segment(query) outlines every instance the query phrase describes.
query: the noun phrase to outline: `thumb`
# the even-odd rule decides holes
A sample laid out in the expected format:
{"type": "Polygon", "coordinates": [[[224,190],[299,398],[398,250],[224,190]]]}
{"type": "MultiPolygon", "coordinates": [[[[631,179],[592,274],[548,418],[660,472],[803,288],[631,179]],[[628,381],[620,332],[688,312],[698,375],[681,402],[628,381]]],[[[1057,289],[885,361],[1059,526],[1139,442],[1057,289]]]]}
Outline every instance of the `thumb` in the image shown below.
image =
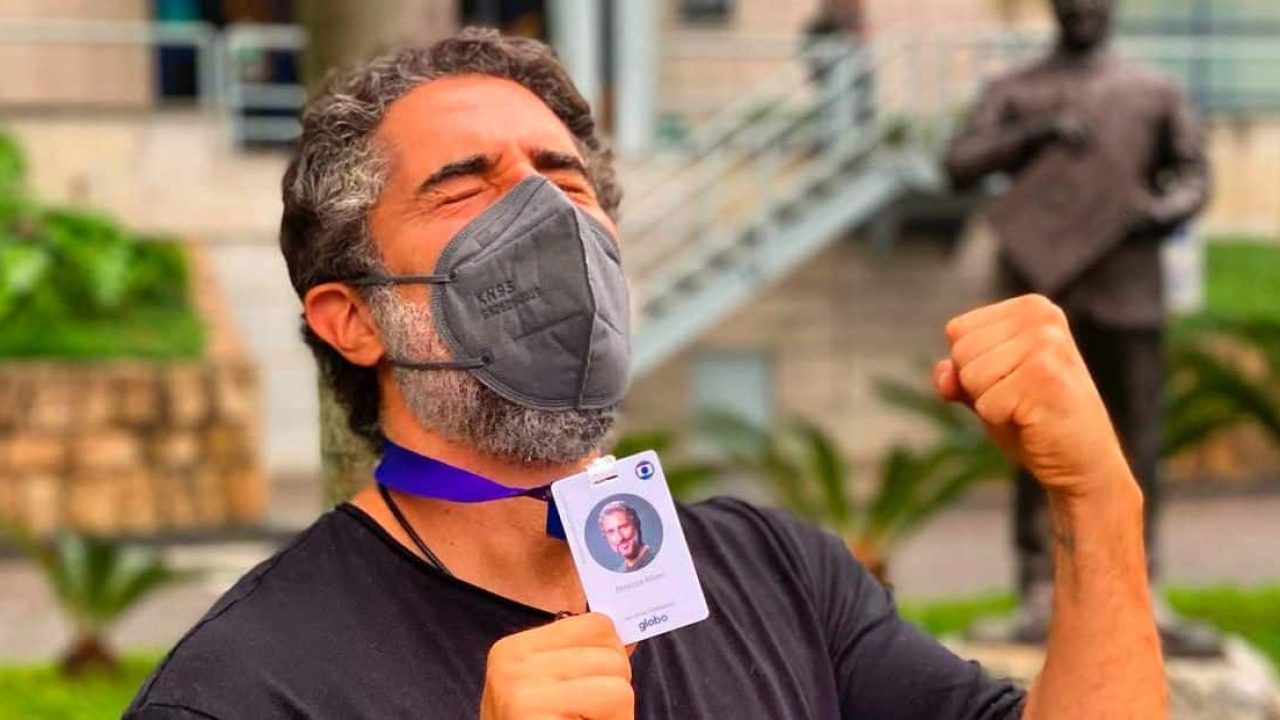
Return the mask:
{"type": "Polygon", "coordinates": [[[960,383],[954,362],[948,358],[937,362],[932,370],[932,378],[935,389],[941,398],[950,402],[966,402],[968,398],[960,383]]]}

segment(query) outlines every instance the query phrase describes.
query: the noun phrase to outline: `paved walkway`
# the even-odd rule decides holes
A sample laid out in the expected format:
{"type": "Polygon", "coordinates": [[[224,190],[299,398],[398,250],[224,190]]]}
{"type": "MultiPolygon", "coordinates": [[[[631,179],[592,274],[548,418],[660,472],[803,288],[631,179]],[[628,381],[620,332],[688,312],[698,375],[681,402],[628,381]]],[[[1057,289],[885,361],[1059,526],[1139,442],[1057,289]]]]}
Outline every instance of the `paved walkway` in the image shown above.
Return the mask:
{"type": "MultiPolygon", "coordinates": [[[[1165,516],[1167,574],[1171,583],[1196,586],[1229,583],[1252,585],[1280,583],[1280,521],[1280,495],[1174,499],[1165,516]]],[[[894,558],[891,570],[900,598],[927,599],[1007,587],[1013,561],[1006,542],[1007,519],[1002,503],[985,501],[961,506],[944,513],[903,547],[900,555],[894,558]]],[[[168,551],[174,563],[207,571],[200,581],[158,594],[130,614],[118,628],[113,640],[121,648],[158,650],[170,646],[238,576],[271,553],[273,547],[262,543],[231,543],[218,545],[180,548],[168,551]]],[[[39,575],[15,559],[0,562],[0,662],[16,658],[32,660],[52,657],[68,640],[68,634],[39,575]]],[[[294,485],[292,493],[295,514],[315,496],[306,485],[294,485]]]]}

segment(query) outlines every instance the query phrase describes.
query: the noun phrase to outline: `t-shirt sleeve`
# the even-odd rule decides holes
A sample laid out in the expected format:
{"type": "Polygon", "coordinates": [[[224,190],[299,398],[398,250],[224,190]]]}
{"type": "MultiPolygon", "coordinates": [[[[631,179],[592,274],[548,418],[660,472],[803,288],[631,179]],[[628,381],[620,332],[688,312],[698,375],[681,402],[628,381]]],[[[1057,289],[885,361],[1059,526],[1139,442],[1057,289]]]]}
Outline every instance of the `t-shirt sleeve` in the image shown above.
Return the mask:
{"type": "Polygon", "coordinates": [[[975,662],[965,661],[899,616],[891,594],[858,563],[838,538],[787,518],[809,575],[815,606],[826,632],[825,642],[833,664],[843,718],[894,718],[898,720],[1001,720],[1021,718],[1026,694],[1009,682],[993,679],[975,662]]]}

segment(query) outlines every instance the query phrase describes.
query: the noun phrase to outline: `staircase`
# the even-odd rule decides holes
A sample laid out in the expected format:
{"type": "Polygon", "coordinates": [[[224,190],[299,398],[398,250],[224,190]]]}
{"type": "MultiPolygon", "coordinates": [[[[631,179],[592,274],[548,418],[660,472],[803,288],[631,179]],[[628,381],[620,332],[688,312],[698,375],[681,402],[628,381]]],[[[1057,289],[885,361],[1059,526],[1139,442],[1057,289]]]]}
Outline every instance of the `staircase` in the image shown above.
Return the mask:
{"type": "Polygon", "coordinates": [[[625,209],[622,235],[626,240],[626,261],[637,302],[634,365],[637,377],[656,368],[759,293],[908,194],[942,189],[933,153],[903,120],[903,109],[883,101],[889,93],[876,92],[874,84],[904,61],[905,49],[834,44],[812,51],[810,82],[795,85],[795,72],[788,74],[789,88],[770,83],[724,110],[696,134],[687,153],[625,209]]]}

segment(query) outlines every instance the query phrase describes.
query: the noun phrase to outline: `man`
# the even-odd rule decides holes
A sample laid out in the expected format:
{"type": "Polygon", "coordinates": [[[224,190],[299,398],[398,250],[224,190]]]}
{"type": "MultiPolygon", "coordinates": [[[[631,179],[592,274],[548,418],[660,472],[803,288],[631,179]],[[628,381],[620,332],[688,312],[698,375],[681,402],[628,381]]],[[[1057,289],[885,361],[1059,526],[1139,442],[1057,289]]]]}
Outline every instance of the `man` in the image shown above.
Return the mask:
{"type": "MultiPolygon", "coordinates": [[[[989,175],[1000,172],[1013,176],[1012,188],[988,209],[988,219],[1000,243],[1003,293],[1009,297],[1031,292],[1047,295],[1066,310],[1073,333],[1119,433],[1146,500],[1146,541],[1151,576],[1156,576],[1158,551],[1155,532],[1160,498],[1157,470],[1161,449],[1162,331],[1165,318],[1159,243],[1201,210],[1207,199],[1209,180],[1201,130],[1187,101],[1172,81],[1117,57],[1106,48],[1113,15],[1113,0],[1052,0],[1060,31],[1055,49],[1041,61],[992,82],[946,156],[946,168],[957,186],[970,186],[989,175]]],[[[1053,564],[1048,502],[1036,479],[1025,469],[1016,478],[1014,524],[1022,607],[1009,627],[975,627],[975,636],[1039,643],[1048,636],[1053,592],[1053,564]]],[[[1158,617],[1164,649],[1172,654],[1209,655],[1219,652],[1219,640],[1212,630],[1180,621],[1162,606],[1158,617]]]]}
{"type": "Polygon", "coordinates": [[[654,554],[650,547],[643,542],[641,522],[635,510],[622,501],[608,503],[599,513],[599,527],[610,547],[620,557],[620,564],[614,568],[617,572],[627,573],[641,569],[649,564],[654,558],[654,554]]]}
{"type": "Polygon", "coordinates": [[[1051,493],[1060,584],[1046,670],[1029,694],[992,679],[898,618],[891,598],[834,538],[784,514],[725,499],[678,510],[711,612],[707,621],[625,648],[609,619],[589,611],[567,544],[550,533],[542,486],[583,469],[600,451],[626,385],[625,296],[613,241],[619,190],[589,110],[548,49],[533,41],[467,30],[432,47],[402,49],[339,76],[308,105],[295,160],[286,174],[282,245],[292,279],[302,297],[308,338],[353,427],[387,449],[376,480],[241,580],[173,650],[139,692],[128,718],[685,718],[1158,718],[1165,713],[1164,682],[1143,566],[1141,497],[1058,309],[1034,296],[967,313],[946,327],[953,353],[938,364],[934,379],[943,397],[971,404],[1010,455],[1034,470],[1051,493]],[[452,479],[441,486],[402,484],[395,463],[425,469],[410,480],[452,479]]]}

